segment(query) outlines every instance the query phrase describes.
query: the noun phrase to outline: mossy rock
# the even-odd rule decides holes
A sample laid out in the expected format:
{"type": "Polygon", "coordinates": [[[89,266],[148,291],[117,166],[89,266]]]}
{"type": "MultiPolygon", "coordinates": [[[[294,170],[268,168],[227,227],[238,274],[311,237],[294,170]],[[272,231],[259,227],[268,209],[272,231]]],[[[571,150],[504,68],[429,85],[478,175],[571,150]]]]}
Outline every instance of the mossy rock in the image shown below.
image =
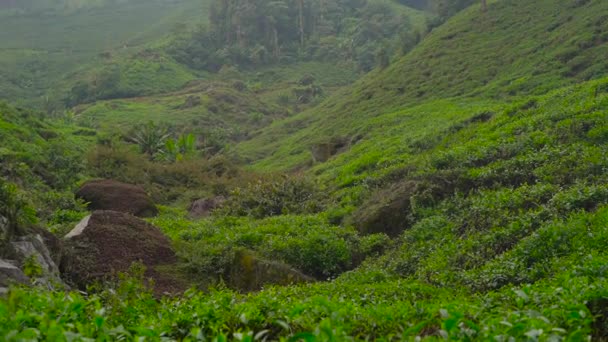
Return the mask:
{"type": "Polygon", "coordinates": [[[313,278],[309,277],[285,264],[279,262],[260,259],[252,252],[247,250],[243,250],[236,253],[228,275],[228,283],[230,287],[246,292],[254,291],[262,289],[266,285],[288,285],[300,283],[313,282],[313,278]]]}
{"type": "Polygon", "coordinates": [[[392,184],[377,192],[354,212],[351,216],[346,219],[347,223],[353,225],[363,234],[384,233],[391,237],[396,237],[411,226],[416,221],[415,212],[415,206],[428,206],[441,200],[453,192],[458,185],[457,180],[447,178],[448,173],[443,173],[436,175],[430,175],[421,179],[404,180],[392,184]]]}

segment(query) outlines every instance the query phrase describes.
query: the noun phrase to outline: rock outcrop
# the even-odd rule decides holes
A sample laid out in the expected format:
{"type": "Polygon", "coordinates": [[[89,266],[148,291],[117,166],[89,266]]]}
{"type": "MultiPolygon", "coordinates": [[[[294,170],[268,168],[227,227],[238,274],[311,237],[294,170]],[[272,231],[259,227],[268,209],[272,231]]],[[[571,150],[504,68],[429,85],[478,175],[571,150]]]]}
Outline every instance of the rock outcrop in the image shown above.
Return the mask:
{"type": "Polygon", "coordinates": [[[51,253],[47,247],[42,236],[38,234],[20,237],[10,243],[11,244],[22,266],[26,263],[26,260],[31,260],[36,263],[36,265],[40,267],[40,273],[35,275],[32,280],[36,284],[42,285],[50,289],[52,289],[63,283],[60,277],[59,267],[58,267],[53,258],[51,253]]]}
{"type": "Polygon", "coordinates": [[[140,217],[151,217],[157,215],[158,211],[151,199],[141,187],[112,180],[98,180],[85,183],[76,193],[77,197],[82,199],[88,203],[89,209],[94,210],[108,210],[128,213],[140,217]]]}
{"type": "Polygon", "coordinates": [[[9,285],[16,284],[38,285],[50,289],[63,288],[65,285],[61,279],[58,265],[58,261],[61,256],[61,252],[62,246],[60,241],[51,233],[41,228],[32,227],[27,229],[27,235],[17,236],[8,241],[4,241],[0,249],[0,293],[6,292],[9,285]]]}
{"type": "MultiPolygon", "coordinates": [[[[91,215],[86,217],[66,236],[65,245],[66,256],[62,265],[63,274],[75,285],[82,288],[94,282],[112,279],[119,272],[127,272],[132,264],[138,262],[143,264],[147,269],[146,276],[155,279],[155,267],[176,264],[177,258],[171,247],[171,241],[156,227],[130,214],[114,211],[94,211],[91,215]]],[[[166,283],[166,279],[159,279],[166,283]]]]}
{"type": "Polygon", "coordinates": [[[10,285],[19,284],[29,284],[29,278],[15,265],[9,261],[0,259],[0,295],[1,295],[7,292],[10,285]]]}

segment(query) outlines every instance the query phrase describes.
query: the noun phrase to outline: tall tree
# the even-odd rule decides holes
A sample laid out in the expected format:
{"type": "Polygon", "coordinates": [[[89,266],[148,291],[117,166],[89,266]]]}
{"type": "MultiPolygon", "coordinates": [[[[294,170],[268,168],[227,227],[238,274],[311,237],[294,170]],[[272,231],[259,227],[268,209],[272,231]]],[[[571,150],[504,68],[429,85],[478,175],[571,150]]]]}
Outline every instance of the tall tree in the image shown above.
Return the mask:
{"type": "Polygon", "coordinates": [[[304,0],[298,0],[299,24],[299,25],[300,47],[304,47],[305,40],[305,36],[304,31],[305,33],[304,22],[304,0]]]}

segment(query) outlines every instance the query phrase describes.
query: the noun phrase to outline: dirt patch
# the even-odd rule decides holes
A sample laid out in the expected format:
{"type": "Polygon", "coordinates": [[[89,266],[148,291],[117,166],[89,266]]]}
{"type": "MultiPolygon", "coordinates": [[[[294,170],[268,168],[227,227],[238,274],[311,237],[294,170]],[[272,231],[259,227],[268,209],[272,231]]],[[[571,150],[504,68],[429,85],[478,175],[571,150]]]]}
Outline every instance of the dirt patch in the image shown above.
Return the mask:
{"type": "Polygon", "coordinates": [[[141,187],[112,180],[98,180],[85,183],[76,193],[77,197],[82,199],[87,202],[90,210],[108,210],[129,213],[141,217],[151,217],[157,215],[158,211],[151,199],[141,187]]]}

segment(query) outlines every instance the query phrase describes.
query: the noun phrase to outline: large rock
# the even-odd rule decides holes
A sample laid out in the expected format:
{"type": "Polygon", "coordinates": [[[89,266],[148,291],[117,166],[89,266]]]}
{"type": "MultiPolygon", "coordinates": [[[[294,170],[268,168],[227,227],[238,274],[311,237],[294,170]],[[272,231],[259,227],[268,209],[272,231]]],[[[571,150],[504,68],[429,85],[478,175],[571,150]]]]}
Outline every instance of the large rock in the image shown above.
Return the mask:
{"type": "Polygon", "coordinates": [[[127,213],[141,217],[151,217],[157,215],[158,211],[153,202],[141,187],[110,180],[98,180],[85,183],[76,193],[77,197],[82,199],[88,203],[89,209],[94,210],[109,210],[127,213]]]}
{"type": "Polygon", "coordinates": [[[347,220],[347,224],[353,224],[362,234],[384,233],[391,237],[396,237],[413,225],[416,221],[414,210],[415,206],[423,206],[437,203],[454,192],[459,184],[459,173],[450,172],[438,172],[433,175],[418,179],[406,179],[390,185],[374,194],[354,211],[347,220]]]}
{"type": "Polygon", "coordinates": [[[95,211],[85,218],[66,236],[65,247],[65,256],[62,268],[65,276],[80,288],[97,281],[104,281],[112,278],[119,272],[127,272],[134,262],[141,262],[148,270],[146,275],[155,279],[155,267],[174,264],[177,260],[174,252],[171,247],[171,241],[156,227],[130,214],[113,211],[95,211]]]}
{"type": "Polygon", "coordinates": [[[309,277],[285,264],[279,262],[260,259],[252,251],[239,251],[235,256],[235,258],[230,268],[228,276],[228,284],[232,287],[245,292],[261,290],[265,285],[289,285],[299,283],[313,282],[314,278],[309,277]]]}
{"type": "Polygon", "coordinates": [[[34,282],[52,289],[62,285],[63,283],[60,277],[59,269],[45,243],[45,241],[41,235],[37,234],[20,237],[10,243],[13,248],[21,265],[24,266],[28,260],[34,261],[40,268],[40,273],[35,276],[34,282]]]}
{"type": "Polygon", "coordinates": [[[192,203],[189,209],[189,213],[191,217],[196,218],[200,218],[209,216],[212,212],[214,210],[219,208],[223,205],[226,200],[223,196],[219,196],[214,198],[200,199],[193,202],[192,203]]]}
{"type": "Polygon", "coordinates": [[[0,259],[0,295],[6,293],[10,285],[17,284],[28,284],[29,280],[27,276],[14,264],[8,261],[0,259]]]}
{"type": "Polygon", "coordinates": [[[4,258],[4,262],[0,263],[1,272],[0,279],[0,287],[7,288],[7,280],[11,279],[16,280],[12,283],[40,285],[50,289],[64,288],[65,286],[60,276],[58,264],[61,257],[62,245],[61,241],[51,233],[44,229],[39,227],[28,227],[23,230],[27,235],[12,236],[10,240],[4,240],[0,248],[0,258],[4,258]]]}

